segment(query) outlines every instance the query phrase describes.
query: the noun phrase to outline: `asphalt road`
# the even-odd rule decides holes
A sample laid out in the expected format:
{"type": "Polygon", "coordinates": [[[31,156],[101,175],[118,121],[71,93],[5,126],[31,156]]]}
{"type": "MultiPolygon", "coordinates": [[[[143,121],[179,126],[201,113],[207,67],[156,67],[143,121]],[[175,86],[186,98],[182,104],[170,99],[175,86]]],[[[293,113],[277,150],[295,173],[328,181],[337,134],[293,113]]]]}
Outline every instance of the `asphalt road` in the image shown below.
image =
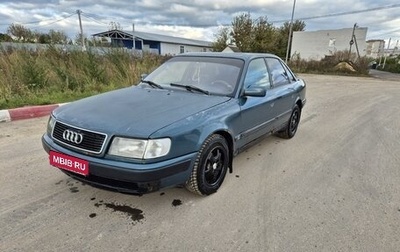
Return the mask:
{"type": "Polygon", "coordinates": [[[284,140],[271,136],[234,159],[234,174],[228,174],[221,189],[214,195],[207,197],[196,196],[181,188],[172,188],[139,197],[98,189],[76,182],[48,164],[48,158],[41,146],[40,138],[45,129],[47,118],[39,118],[0,124],[0,251],[400,251],[400,81],[387,81],[375,78],[303,75],[308,85],[307,102],[297,134],[292,140],[284,140]]]}

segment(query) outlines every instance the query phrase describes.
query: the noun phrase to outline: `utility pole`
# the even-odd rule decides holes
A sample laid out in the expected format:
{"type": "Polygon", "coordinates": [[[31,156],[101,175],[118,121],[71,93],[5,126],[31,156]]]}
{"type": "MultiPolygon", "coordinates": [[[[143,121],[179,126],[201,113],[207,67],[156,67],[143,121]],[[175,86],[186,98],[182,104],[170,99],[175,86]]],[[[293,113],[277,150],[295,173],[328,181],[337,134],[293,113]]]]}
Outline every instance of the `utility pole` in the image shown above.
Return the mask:
{"type": "Polygon", "coordinates": [[[355,23],[353,27],[353,29],[351,39],[349,43],[350,44],[349,53],[348,57],[350,61],[351,55],[352,46],[354,43],[355,30],[357,26],[357,23],[355,23]]]}
{"type": "Polygon", "coordinates": [[[393,55],[397,52],[395,51],[398,50],[399,46],[398,48],[399,42],[399,41],[398,39],[394,48],[393,49],[393,53],[392,51],[393,55]]]}
{"type": "Polygon", "coordinates": [[[134,36],[135,30],[135,25],[136,24],[132,23],[132,38],[133,44],[132,49],[132,53],[134,53],[136,48],[135,47],[135,34],[134,36]]]}
{"type": "MultiPolygon", "coordinates": [[[[384,53],[384,60],[383,64],[382,69],[384,69],[386,63],[387,55],[385,51],[384,53]]],[[[387,49],[386,51],[389,52],[390,44],[391,42],[391,38],[389,38],[387,49]]]]}
{"type": "Polygon", "coordinates": [[[81,19],[81,10],[78,9],[77,12],[79,21],[80,31],[80,37],[82,45],[82,51],[86,51],[85,43],[83,33],[83,31],[81,19]]]}
{"type": "Polygon", "coordinates": [[[294,0],[292,12],[290,25],[289,29],[289,33],[287,49],[286,54],[285,62],[287,63],[288,61],[290,48],[291,48],[292,37],[293,23],[294,14],[295,8],[296,0],[294,0]]]}

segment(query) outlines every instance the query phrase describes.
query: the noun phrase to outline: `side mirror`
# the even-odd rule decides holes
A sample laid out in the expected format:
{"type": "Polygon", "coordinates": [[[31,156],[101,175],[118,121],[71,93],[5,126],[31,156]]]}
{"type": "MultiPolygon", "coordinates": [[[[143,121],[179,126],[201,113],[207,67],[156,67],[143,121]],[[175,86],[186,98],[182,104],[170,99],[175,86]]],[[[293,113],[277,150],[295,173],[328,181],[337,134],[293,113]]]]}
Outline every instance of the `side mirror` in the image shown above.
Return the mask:
{"type": "Polygon", "coordinates": [[[244,90],[243,95],[243,96],[258,97],[264,97],[266,94],[266,90],[262,88],[249,88],[251,89],[244,90]]]}

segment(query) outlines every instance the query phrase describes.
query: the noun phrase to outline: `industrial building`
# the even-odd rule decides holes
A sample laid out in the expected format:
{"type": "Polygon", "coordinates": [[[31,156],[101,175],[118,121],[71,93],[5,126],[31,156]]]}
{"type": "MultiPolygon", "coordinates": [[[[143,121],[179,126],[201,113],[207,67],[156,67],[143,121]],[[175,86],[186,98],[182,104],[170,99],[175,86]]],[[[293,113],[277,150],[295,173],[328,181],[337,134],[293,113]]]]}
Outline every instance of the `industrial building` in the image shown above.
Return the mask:
{"type": "Polygon", "coordinates": [[[298,56],[302,59],[311,60],[320,60],[333,54],[338,51],[350,50],[351,46],[351,51],[357,53],[357,50],[361,57],[366,55],[367,44],[366,42],[367,28],[363,27],[355,27],[353,28],[346,28],[334,30],[303,31],[293,32],[293,36],[291,52],[292,57],[294,56],[298,56]]]}
{"type": "Polygon", "coordinates": [[[148,52],[160,55],[174,55],[186,52],[206,52],[212,50],[212,42],[197,40],[183,38],[171,36],[150,33],[137,31],[132,31],[130,32],[118,30],[110,30],[95,34],[91,36],[98,37],[103,37],[111,39],[111,45],[114,47],[124,47],[129,49],[133,49],[140,52],[148,52]]]}

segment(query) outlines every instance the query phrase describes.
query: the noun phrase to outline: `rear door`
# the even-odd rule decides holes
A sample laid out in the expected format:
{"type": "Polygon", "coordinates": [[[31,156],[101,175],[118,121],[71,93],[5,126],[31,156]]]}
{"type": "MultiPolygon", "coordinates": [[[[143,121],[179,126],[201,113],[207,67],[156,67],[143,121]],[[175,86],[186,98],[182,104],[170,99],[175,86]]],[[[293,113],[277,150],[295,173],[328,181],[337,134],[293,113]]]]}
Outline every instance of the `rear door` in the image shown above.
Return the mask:
{"type": "Polygon", "coordinates": [[[276,120],[274,123],[274,128],[278,129],[289,120],[295,100],[295,91],[293,88],[293,84],[294,78],[279,59],[271,57],[267,57],[266,61],[269,71],[271,75],[271,88],[270,95],[276,98],[275,103],[274,109],[276,114],[276,120]]]}

